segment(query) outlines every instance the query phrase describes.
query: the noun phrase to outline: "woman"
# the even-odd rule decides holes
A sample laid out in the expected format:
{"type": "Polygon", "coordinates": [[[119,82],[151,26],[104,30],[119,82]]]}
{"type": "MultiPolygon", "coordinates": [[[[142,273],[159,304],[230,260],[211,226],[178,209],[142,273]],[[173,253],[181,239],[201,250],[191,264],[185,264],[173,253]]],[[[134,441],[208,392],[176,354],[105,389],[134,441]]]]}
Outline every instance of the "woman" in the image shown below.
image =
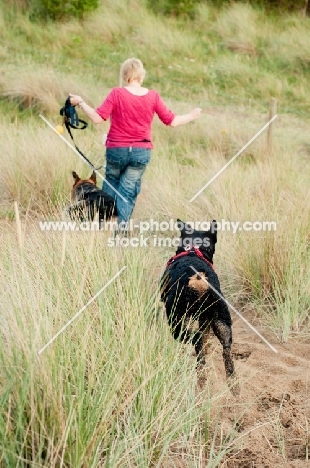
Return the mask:
{"type": "Polygon", "coordinates": [[[70,101],[73,106],[78,105],[95,125],[110,118],[110,127],[106,141],[106,173],[102,188],[107,193],[115,199],[118,215],[118,222],[123,224],[129,220],[135,205],[137,196],[141,188],[141,178],[150,159],[152,146],[151,135],[151,125],[155,112],[165,125],[173,127],[185,124],[198,118],[201,112],[201,108],[196,108],[186,115],[176,115],[166,107],[158,93],[142,86],[146,72],[140,59],[132,58],[125,61],[121,67],[121,77],[126,86],[113,89],[104,101],[96,110],[92,108],[79,96],[70,94],[70,101]]]}

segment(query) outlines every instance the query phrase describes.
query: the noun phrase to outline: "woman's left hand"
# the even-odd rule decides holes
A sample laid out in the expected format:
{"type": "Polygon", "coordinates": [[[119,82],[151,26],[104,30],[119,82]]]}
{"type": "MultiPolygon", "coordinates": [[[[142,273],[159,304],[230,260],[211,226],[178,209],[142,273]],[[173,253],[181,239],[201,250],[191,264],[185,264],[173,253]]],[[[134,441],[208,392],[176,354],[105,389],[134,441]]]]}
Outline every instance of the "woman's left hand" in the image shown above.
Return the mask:
{"type": "Polygon", "coordinates": [[[70,99],[70,102],[72,106],[75,106],[79,104],[79,102],[83,100],[81,97],[82,96],[74,95],[70,93],[69,95],[70,99]]]}

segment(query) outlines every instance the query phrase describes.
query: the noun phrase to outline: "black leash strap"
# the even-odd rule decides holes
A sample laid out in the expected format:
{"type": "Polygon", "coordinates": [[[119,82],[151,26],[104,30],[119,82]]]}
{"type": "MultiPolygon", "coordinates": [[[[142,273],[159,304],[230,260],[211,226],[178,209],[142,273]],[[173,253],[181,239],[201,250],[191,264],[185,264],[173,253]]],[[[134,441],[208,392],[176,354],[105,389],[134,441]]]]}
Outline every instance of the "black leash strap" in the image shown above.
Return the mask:
{"type": "Polygon", "coordinates": [[[68,120],[64,119],[64,123],[69,134],[71,138],[76,149],[86,162],[91,166],[93,170],[97,170],[101,168],[102,166],[96,169],[94,165],[92,163],[82,152],[77,146],[74,140],[72,133],[70,129],[70,125],[68,122],[68,120]]]}
{"type": "Polygon", "coordinates": [[[65,103],[64,107],[61,108],[60,113],[63,117],[63,122],[71,138],[76,149],[86,162],[95,170],[101,169],[103,166],[96,168],[92,163],[82,152],[77,146],[74,140],[70,127],[74,129],[83,130],[89,125],[83,120],[78,118],[77,112],[74,106],[72,106],[70,101],[70,97],[68,97],[65,103]],[[80,123],[83,124],[81,127],[79,125],[80,123]]]}

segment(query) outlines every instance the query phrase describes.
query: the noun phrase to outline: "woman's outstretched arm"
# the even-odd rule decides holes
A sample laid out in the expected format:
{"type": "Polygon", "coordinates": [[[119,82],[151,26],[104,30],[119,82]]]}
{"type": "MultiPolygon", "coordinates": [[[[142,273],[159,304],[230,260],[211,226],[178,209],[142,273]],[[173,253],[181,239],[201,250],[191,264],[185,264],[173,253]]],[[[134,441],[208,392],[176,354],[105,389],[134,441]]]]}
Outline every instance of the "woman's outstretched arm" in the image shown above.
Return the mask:
{"type": "Polygon", "coordinates": [[[94,124],[98,124],[104,121],[102,118],[92,107],[85,103],[85,102],[81,97],[77,95],[69,94],[70,98],[70,101],[73,106],[79,105],[87,116],[94,124]]]}
{"type": "Polygon", "coordinates": [[[200,108],[195,108],[195,109],[188,113],[189,114],[180,115],[176,115],[170,124],[171,127],[176,127],[181,125],[186,124],[194,120],[199,118],[202,109],[200,108]]]}

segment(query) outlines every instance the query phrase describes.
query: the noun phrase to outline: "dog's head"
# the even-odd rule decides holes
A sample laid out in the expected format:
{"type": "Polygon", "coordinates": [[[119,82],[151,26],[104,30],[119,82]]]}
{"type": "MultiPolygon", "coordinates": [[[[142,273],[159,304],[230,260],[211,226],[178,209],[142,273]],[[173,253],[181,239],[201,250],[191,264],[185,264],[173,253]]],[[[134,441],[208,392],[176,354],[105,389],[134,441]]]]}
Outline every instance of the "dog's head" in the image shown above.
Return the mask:
{"type": "Polygon", "coordinates": [[[217,241],[217,223],[214,219],[210,224],[210,229],[206,231],[200,231],[196,230],[191,226],[178,219],[177,221],[180,229],[181,235],[178,248],[176,254],[180,253],[191,249],[195,247],[199,249],[204,256],[211,262],[213,261],[213,257],[215,250],[215,245],[217,241]]]}
{"type": "Polygon", "coordinates": [[[91,187],[91,189],[95,188],[97,180],[96,179],[96,173],[93,171],[89,179],[81,179],[75,171],[72,171],[72,174],[74,181],[73,187],[71,191],[71,199],[73,200],[79,198],[79,194],[83,192],[90,183],[91,187]]]}

